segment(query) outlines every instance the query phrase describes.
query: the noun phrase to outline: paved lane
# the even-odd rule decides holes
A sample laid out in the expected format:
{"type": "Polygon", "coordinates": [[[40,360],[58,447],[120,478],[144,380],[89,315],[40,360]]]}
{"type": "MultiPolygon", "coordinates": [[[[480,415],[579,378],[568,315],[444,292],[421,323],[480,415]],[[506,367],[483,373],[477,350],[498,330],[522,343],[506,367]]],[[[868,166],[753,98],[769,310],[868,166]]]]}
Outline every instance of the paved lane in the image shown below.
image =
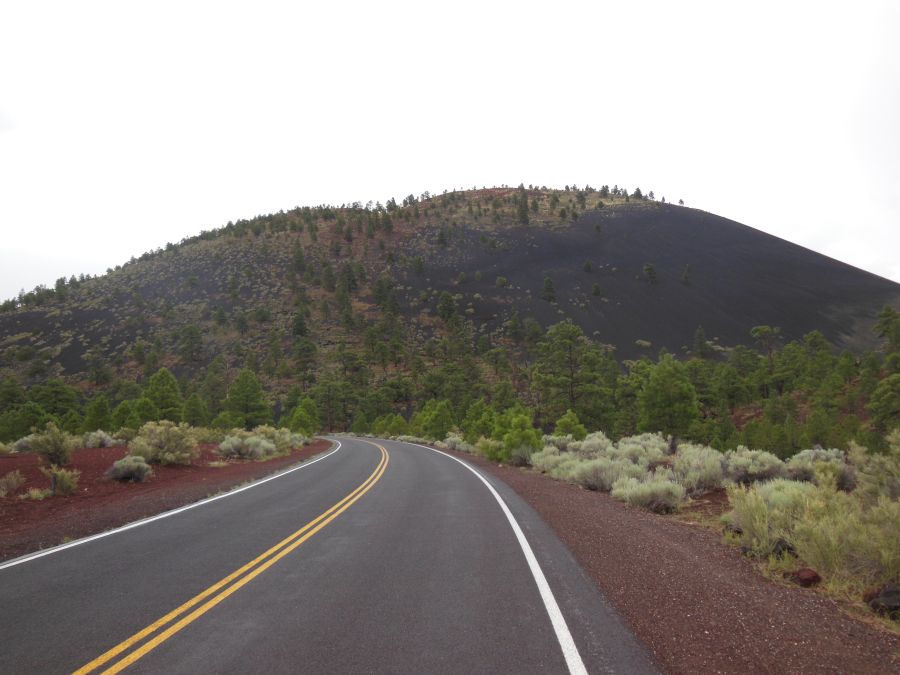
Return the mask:
{"type": "MultiPolygon", "coordinates": [[[[395,442],[342,439],[342,449],[322,461],[249,490],[155,522],[0,571],[1,631],[0,672],[63,672],[76,670],[138,633],[141,637],[91,670],[122,667],[135,672],[565,672],[570,669],[523,550],[497,499],[479,478],[455,460],[425,448],[395,442]],[[166,616],[203,592],[209,592],[181,613],[166,616]]],[[[490,478],[529,542],[588,671],[649,672],[653,665],[563,546],[530,508],[505,486],[490,478]]]]}

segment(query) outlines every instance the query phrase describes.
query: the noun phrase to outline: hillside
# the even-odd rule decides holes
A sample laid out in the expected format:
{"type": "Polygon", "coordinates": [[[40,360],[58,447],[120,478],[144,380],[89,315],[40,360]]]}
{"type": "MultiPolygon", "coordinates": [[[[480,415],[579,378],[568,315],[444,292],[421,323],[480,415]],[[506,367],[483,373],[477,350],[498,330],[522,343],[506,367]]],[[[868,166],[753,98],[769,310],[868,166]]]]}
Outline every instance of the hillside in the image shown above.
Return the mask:
{"type": "Polygon", "coordinates": [[[760,323],[779,327],[786,342],[817,329],[837,347],[860,352],[877,346],[871,328],[881,307],[900,304],[899,285],[723,218],[689,208],[594,191],[527,190],[527,225],[518,190],[502,188],[407,198],[402,205],[301,208],[236,223],[145,255],[99,278],[61,280],[55,289],[38,289],[4,305],[0,318],[0,369],[30,384],[56,375],[76,384],[120,378],[133,379],[164,364],[187,377],[221,355],[230,368],[250,364],[272,380],[296,380],[296,338],[295,317],[299,311],[318,356],[308,344],[303,377],[311,381],[335,345],[364,349],[366,326],[375,326],[384,313],[376,302],[375,283],[382,278],[382,291],[391,287],[405,321],[392,327],[391,360],[403,369],[401,351],[422,350],[438,323],[435,317],[442,290],[450,293],[474,332],[496,342],[512,329],[534,330],[532,318],[543,328],[569,317],[597,342],[613,346],[618,359],[655,356],[661,348],[684,355],[700,325],[714,345],[725,347],[751,342],[749,330],[760,323]],[[556,301],[546,300],[548,279],[556,301]]]}

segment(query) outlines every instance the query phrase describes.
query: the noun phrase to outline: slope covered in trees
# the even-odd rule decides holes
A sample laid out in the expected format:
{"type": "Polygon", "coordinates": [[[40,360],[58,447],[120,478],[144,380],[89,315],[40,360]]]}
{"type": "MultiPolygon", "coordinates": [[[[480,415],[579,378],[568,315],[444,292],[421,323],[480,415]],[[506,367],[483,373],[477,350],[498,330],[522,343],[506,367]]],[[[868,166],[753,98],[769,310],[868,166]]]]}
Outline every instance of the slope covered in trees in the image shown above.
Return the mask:
{"type": "Polygon", "coordinates": [[[472,423],[489,436],[524,433],[522,418],[547,429],[570,408],[584,425],[619,435],[656,429],[725,447],[741,442],[786,453],[812,443],[837,445],[856,435],[875,445],[897,418],[896,314],[881,307],[900,305],[900,286],[714,215],[635,196],[617,188],[551,190],[522,187],[410,196],[399,203],[302,208],[235,223],[144,255],[98,278],[69,278],[6,302],[0,315],[0,439],[9,440],[52,417],[71,430],[107,423],[131,427],[148,419],[166,418],[227,427],[271,421],[366,431],[376,426],[398,432],[428,425],[431,432],[472,423]]]}

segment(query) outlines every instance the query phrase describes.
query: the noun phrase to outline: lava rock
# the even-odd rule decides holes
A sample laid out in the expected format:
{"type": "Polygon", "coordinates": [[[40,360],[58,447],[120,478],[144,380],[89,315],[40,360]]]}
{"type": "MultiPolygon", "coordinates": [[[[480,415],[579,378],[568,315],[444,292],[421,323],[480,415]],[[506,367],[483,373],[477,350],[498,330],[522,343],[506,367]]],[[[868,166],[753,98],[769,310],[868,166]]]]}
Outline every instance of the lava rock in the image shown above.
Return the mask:
{"type": "Polygon", "coordinates": [[[803,587],[811,587],[821,582],[821,576],[814,570],[810,568],[800,568],[793,576],[795,582],[803,587]]]}
{"type": "Polygon", "coordinates": [[[887,584],[873,594],[867,594],[868,598],[867,601],[870,608],[877,613],[885,615],[894,620],[900,619],[900,585],[894,584],[887,584]]]}
{"type": "Polygon", "coordinates": [[[796,555],[796,551],[793,545],[789,542],[783,539],[778,539],[773,546],[773,554],[778,558],[783,558],[786,554],[796,555]]]}

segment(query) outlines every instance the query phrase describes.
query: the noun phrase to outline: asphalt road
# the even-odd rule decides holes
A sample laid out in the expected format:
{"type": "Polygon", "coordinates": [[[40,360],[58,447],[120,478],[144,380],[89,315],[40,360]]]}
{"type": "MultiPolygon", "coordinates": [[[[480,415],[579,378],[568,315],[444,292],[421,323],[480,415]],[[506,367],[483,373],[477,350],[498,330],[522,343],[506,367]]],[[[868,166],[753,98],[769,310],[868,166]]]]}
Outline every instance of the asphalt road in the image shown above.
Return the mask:
{"type": "Polygon", "coordinates": [[[396,442],[341,439],[341,449],[317,462],[257,486],[165,518],[36,558],[0,567],[0,673],[111,672],[285,672],[532,673],[579,672],[654,672],[652,661],[565,548],[529,506],[496,478],[477,475],[453,458],[425,448],[396,442]]]}

